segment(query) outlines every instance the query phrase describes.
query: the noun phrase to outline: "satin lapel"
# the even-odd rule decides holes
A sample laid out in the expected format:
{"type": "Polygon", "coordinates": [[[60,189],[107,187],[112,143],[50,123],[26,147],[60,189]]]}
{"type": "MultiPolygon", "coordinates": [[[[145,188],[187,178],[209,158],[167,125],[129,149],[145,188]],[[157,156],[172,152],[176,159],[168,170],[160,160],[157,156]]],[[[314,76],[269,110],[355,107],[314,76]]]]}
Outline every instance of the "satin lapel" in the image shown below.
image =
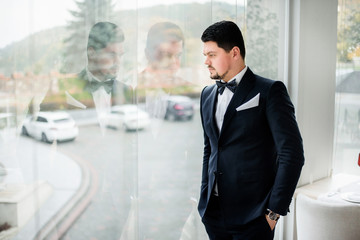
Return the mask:
{"type": "Polygon", "coordinates": [[[218,138],[219,136],[219,131],[216,123],[215,116],[216,106],[217,100],[217,96],[218,94],[216,85],[215,85],[212,90],[210,94],[210,102],[211,110],[210,114],[211,120],[211,127],[215,136],[218,138]]]}
{"type": "Polygon", "coordinates": [[[71,105],[78,108],[85,109],[88,107],[81,102],[76,99],[72,96],[71,95],[68,91],[65,91],[66,100],[67,104],[71,105]]]}
{"type": "Polygon", "coordinates": [[[255,82],[254,79],[254,75],[250,69],[248,69],[240,82],[238,87],[237,87],[235,92],[229,104],[224,116],[224,119],[221,132],[224,132],[230,121],[236,111],[236,107],[240,106],[244,101],[246,97],[250,91],[253,87],[255,82]]]}

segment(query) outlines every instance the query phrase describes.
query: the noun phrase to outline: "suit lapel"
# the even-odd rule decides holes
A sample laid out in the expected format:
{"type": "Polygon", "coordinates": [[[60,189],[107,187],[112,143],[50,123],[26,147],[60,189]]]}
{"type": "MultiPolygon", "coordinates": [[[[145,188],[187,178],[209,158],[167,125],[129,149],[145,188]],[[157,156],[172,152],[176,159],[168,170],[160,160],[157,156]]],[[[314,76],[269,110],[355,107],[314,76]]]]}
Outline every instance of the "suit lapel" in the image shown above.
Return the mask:
{"type": "MultiPolygon", "coordinates": [[[[69,82],[68,81],[64,83],[67,89],[74,88],[75,86],[75,92],[80,91],[78,92],[82,92],[82,97],[86,94],[88,98],[92,99],[92,94],[88,91],[86,90],[86,86],[89,81],[88,82],[88,77],[85,69],[78,74],[78,77],[75,83],[75,85],[73,81],[69,82]]],[[[83,109],[86,109],[88,106],[85,105],[85,102],[81,102],[80,100],[75,98],[72,94],[70,90],[69,91],[65,89],[65,95],[67,104],[68,104],[75,107],[83,109]]]]}
{"type": "Polygon", "coordinates": [[[244,102],[245,99],[253,87],[255,82],[254,79],[254,75],[250,69],[248,67],[248,69],[240,82],[238,87],[237,87],[235,92],[231,100],[225,113],[221,133],[225,130],[228,125],[231,119],[235,113],[236,111],[235,109],[244,102]]]}
{"type": "Polygon", "coordinates": [[[219,137],[219,133],[216,122],[215,118],[216,104],[217,100],[217,96],[218,94],[216,85],[213,85],[212,89],[210,91],[208,99],[209,99],[209,103],[210,111],[208,116],[210,119],[210,126],[213,132],[217,139],[219,137]]]}

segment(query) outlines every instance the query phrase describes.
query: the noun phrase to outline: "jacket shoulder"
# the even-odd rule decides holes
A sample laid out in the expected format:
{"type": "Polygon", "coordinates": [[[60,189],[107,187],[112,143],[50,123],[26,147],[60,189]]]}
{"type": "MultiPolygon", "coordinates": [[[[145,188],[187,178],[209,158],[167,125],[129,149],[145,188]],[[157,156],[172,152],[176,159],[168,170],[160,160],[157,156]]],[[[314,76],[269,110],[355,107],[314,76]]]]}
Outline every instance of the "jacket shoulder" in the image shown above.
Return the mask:
{"type": "Polygon", "coordinates": [[[278,81],[267,78],[254,74],[255,80],[255,82],[262,85],[268,87],[270,87],[276,82],[278,81]]]}
{"type": "Polygon", "coordinates": [[[204,87],[201,94],[201,97],[206,97],[210,95],[210,94],[216,86],[216,84],[212,84],[214,85],[206,86],[204,87]]]}
{"type": "Polygon", "coordinates": [[[287,91],[287,88],[283,82],[279,80],[274,80],[257,75],[254,74],[255,82],[255,86],[259,87],[259,88],[263,89],[264,92],[269,92],[273,90],[274,89],[279,89],[287,91]]]}

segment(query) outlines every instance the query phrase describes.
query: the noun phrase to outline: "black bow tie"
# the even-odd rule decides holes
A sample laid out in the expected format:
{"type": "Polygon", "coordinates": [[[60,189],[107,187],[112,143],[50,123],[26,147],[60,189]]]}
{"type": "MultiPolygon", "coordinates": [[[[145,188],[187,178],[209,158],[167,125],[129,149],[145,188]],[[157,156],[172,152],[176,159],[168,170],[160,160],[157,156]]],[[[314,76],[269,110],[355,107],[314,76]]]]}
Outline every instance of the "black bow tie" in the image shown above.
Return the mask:
{"type": "Polygon", "coordinates": [[[220,94],[221,95],[224,91],[226,86],[230,91],[232,91],[234,93],[236,89],[237,85],[236,80],[231,80],[233,81],[227,82],[216,81],[216,83],[218,87],[218,91],[220,94]]]}
{"type": "Polygon", "coordinates": [[[88,82],[86,86],[85,85],[85,89],[89,91],[89,92],[93,92],[95,91],[102,86],[103,86],[106,92],[109,93],[111,92],[113,87],[114,81],[114,79],[113,79],[111,80],[110,80],[102,82],[96,81],[92,81],[88,82]]]}

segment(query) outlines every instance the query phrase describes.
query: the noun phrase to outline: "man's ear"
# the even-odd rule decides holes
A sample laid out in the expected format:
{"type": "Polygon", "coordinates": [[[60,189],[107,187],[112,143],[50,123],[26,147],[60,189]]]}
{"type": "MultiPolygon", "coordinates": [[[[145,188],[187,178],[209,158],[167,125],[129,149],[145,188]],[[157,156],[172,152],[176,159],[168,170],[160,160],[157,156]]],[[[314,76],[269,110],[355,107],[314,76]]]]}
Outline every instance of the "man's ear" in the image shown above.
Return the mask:
{"type": "Polygon", "coordinates": [[[240,47],[234,46],[232,50],[232,57],[236,59],[236,60],[241,57],[241,53],[239,48],[240,47]]]}
{"type": "Polygon", "coordinates": [[[91,59],[95,57],[95,53],[96,53],[95,49],[93,47],[89,47],[87,50],[88,59],[89,58],[91,59]]]}

